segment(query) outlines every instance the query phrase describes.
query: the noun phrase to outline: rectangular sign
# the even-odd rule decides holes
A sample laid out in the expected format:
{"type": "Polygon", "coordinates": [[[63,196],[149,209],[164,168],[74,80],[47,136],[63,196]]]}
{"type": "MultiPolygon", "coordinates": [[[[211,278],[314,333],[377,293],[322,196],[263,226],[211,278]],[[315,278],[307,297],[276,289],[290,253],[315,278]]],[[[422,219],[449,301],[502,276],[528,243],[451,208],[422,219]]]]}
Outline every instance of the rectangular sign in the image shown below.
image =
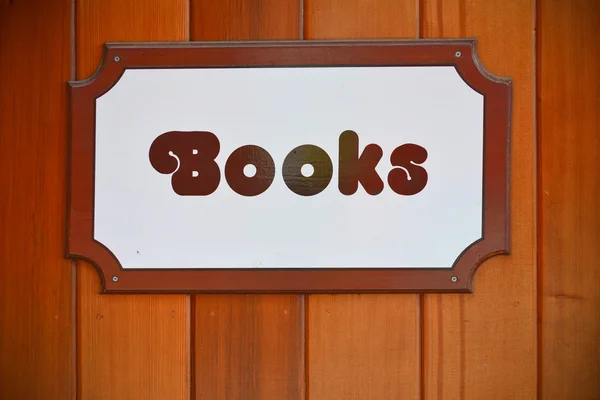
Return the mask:
{"type": "Polygon", "coordinates": [[[71,83],[72,132],[68,256],[84,258],[97,266],[106,292],[337,292],[390,291],[471,291],[474,271],[489,256],[508,253],[508,165],[510,102],[510,80],[498,78],[485,71],[477,59],[474,40],[434,41],[204,43],[172,44],[107,44],[102,65],[90,79],[71,83]]]}

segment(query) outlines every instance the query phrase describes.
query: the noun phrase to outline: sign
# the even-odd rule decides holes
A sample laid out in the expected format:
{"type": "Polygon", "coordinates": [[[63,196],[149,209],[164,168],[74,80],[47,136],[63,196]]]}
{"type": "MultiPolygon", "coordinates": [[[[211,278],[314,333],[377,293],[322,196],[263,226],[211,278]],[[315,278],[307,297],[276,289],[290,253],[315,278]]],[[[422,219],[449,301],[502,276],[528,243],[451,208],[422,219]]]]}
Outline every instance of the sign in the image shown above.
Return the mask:
{"type": "Polygon", "coordinates": [[[107,44],[102,65],[90,79],[71,83],[71,120],[72,124],[68,256],[91,261],[99,270],[105,292],[318,292],[471,291],[474,271],[487,257],[508,252],[508,166],[511,81],[488,74],[476,57],[474,40],[422,41],[107,44]]]}

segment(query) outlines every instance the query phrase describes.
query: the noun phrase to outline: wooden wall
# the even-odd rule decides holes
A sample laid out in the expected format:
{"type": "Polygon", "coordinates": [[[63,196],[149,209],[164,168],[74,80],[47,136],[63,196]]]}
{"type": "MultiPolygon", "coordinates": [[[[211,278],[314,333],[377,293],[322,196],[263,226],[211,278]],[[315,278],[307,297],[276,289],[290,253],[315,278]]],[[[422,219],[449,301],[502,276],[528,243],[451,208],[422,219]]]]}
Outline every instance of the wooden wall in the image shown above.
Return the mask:
{"type": "Polygon", "coordinates": [[[0,0],[0,399],[281,399],[342,400],[431,399],[600,399],[600,210],[600,41],[599,37],[600,1],[589,0],[0,0]],[[271,39],[448,38],[478,37],[480,56],[487,70],[514,79],[511,195],[512,255],[488,260],[477,273],[474,295],[99,295],[99,277],[93,266],[64,259],[65,238],[67,145],[67,80],[88,78],[99,64],[104,41],[266,40],[271,39]]]}

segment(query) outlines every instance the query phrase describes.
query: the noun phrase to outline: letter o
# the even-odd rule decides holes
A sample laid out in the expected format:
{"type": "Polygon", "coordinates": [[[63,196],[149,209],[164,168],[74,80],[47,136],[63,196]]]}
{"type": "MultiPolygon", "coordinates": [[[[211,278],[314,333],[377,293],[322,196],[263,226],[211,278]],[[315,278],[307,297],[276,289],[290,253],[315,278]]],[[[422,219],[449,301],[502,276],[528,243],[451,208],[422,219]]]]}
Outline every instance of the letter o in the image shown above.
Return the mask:
{"type": "Polygon", "coordinates": [[[246,196],[255,196],[260,194],[267,190],[273,182],[275,173],[275,165],[273,160],[269,153],[264,149],[258,146],[252,145],[247,145],[237,149],[228,157],[225,167],[225,175],[227,182],[233,191],[241,195],[246,196]],[[251,177],[246,176],[243,171],[245,166],[252,163],[256,168],[256,174],[251,177]]]}
{"type": "Polygon", "coordinates": [[[292,150],[286,157],[283,163],[282,173],[284,181],[288,188],[298,195],[307,196],[311,196],[322,192],[328,185],[332,179],[333,171],[333,167],[332,162],[329,156],[324,150],[317,146],[311,145],[302,145],[292,150]],[[304,164],[311,164],[314,169],[314,173],[309,177],[302,176],[301,169],[304,164]]]}

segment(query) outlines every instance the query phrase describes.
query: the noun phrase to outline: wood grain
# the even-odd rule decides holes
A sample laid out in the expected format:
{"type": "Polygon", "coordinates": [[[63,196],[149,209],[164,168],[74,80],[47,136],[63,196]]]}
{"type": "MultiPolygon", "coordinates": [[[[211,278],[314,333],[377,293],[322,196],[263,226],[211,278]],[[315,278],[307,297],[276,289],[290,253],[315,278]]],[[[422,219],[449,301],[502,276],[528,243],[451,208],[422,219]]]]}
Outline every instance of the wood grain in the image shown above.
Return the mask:
{"type": "Polygon", "coordinates": [[[236,295],[196,295],[196,399],[214,400],[223,399],[304,399],[303,317],[300,296],[236,295]]]}
{"type": "Polygon", "coordinates": [[[600,2],[593,0],[541,0],[538,13],[539,84],[538,88],[539,114],[539,152],[540,180],[539,184],[540,226],[539,242],[541,269],[540,290],[541,310],[540,399],[600,399],[600,273],[600,212],[597,205],[600,194],[600,43],[598,37],[598,22],[600,18],[600,2]]]}
{"type": "Polygon", "coordinates": [[[203,0],[191,0],[191,34],[192,40],[217,40],[221,41],[238,40],[286,40],[299,39],[301,26],[300,14],[301,4],[300,0],[231,0],[225,1],[203,0]]]}
{"type": "MultiPolygon", "coordinates": [[[[179,295],[99,295],[100,283],[97,271],[88,264],[80,262],[78,266],[78,305],[79,399],[132,399],[136,398],[153,399],[185,399],[189,397],[189,324],[189,296],[179,295]]],[[[120,0],[78,0],[77,5],[77,79],[83,79],[91,75],[100,63],[103,43],[110,41],[169,41],[186,40],[188,36],[188,2],[184,0],[134,0],[125,2],[120,0]]]]}
{"type": "Polygon", "coordinates": [[[79,274],[79,292],[84,299],[80,302],[79,345],[80,399],[184,399],[188,398],[189,390],[186,381],[188,356],[186,350],[186,312],[188,296],[128,295],[97,295],[99,283],[92,270],[84,274],[79,274]]]}
{"type": "MultiPolygon", "coordinates": [[[[415,294],[398,295],[311,295],[308,300],[307,317],[307,341],[308,398],[316,400],[342,399],[346,400],[385,399],[407,399],[418,398],[420,391],[420,296],[415,294]]],[[[415,0],[305,0],[305,39],[364,39],[387,38],[414,38],[417,33],[416,24],[417,9],[415,0]]]]}
{"type": "Polygon", "coordinates": [[[494,74],[513,78],[513,116],[511,152],[511,256],[497,257],[483,264],[476,275],[473,295],[425,295],[423,312],[424,380],[424,397],[428,399],[457,398],[480,399],[531,399],[536,397],[536,283],[534,141],[534,111],[533,107],[535,50],[533,41],[534,19],[532,1],[512,0],[424,0],[421,9],[420,24],[422,37],[476,37],[479,41],[479,54],[485,68],[494,74]]]}
{"type": "MultiPolygon", "coordinates": [[[[195,359],[194,363],[196,399],[218,400],[223,399],[303,399],[305,390],[304,367],[304,296],[290,295],[195,295],[195,322],[194,327],[195,359]]],[[[212,0],[191,0],[191,40],[283,40],[300,38],[300,2],[296,0],[236,0],[224,2],[216,2],[212,0]]]]}
{"type": "Polygon", "coordinates": [[[70,0],[26,0],[17,2],[0,1],[0,399],[69,399],[73,397],[74,355],[71,344],[72,335],[72,263],[64,257],[65,242],[67,115],[67,98],[66,83],[70,77],[70,0]]]}
{"type": "Polygon", "coordinates": [[[304,17],[305,39],[369,39],[392,38],[415,38],[417,34],[417,2],[413,0],[305,0],[304,17]]]}
{"type": "Polygon", "coordinates": [[[420,309],[417,302],[418,295],[310,295],[309,299],[308,316],[308,335],[309,347],[307,355],[310,399],[345,399],[352,400],[375,399],[413,399],[419,397],[420,381],[420,338],[418,325],[420,320],[420,309]]]}

